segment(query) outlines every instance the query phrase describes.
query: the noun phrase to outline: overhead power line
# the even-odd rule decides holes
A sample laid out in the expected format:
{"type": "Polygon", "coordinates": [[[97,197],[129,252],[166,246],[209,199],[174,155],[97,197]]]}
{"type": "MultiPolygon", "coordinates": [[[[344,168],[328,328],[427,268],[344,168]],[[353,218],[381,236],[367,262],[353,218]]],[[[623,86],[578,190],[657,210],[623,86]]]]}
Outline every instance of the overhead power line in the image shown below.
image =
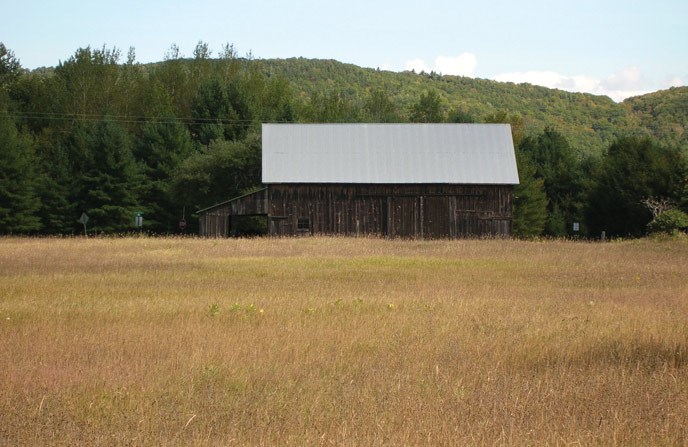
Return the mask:
{"type": "Polygon", "coordinates": [[[259,121],[244,119],[209,118],[163,117],[153,117],[122,115],[108,115],[65,113],[37,112],[7,112],[0,113],[0,117],[4,117],[16,119],[31,120],[77,121],[100,121],[104,119],[112,119],[121,123],[146,124],[150,123],[157,124],[170,124],[179,123],[187,125],[200,124],[224,124],[249,125],[261,123],[289,123],[285,120],[277,121],[259,121]]]}

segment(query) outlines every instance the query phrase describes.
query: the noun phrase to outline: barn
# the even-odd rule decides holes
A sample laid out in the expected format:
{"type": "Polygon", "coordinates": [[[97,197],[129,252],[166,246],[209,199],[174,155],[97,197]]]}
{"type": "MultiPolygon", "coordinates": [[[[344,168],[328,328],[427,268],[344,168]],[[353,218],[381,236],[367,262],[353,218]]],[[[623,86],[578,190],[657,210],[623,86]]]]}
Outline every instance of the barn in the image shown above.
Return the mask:
{"type": "Polygon", "coordinates": [[[506,124],[263,124],[262,129],[262,189],[199,211],[201,236],[224,237],[232,234],[232,222],[246,216],[261,216],[267,220],[267,233],[272,236],[317,235],[372,235],[386,237],[425,238],[503,237],[511,235],[513,188],[519,182],[510,125],[506,124]]]}

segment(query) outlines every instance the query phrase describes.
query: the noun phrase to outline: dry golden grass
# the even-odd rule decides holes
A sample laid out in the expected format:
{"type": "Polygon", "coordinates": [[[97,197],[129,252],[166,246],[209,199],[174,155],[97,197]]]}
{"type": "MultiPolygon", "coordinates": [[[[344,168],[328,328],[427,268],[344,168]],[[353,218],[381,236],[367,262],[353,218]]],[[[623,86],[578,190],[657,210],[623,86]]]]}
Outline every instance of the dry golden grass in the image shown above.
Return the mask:
{"type": "Polygon", "coordinates": [[[233,240],[169,239],[0,239],[0,445],[331,445],[344,446],[427,445],[688,445],[688,244],[684,241],[633,241],[606,243],[487,241],[401,241],[331,238],[233,240]]]}

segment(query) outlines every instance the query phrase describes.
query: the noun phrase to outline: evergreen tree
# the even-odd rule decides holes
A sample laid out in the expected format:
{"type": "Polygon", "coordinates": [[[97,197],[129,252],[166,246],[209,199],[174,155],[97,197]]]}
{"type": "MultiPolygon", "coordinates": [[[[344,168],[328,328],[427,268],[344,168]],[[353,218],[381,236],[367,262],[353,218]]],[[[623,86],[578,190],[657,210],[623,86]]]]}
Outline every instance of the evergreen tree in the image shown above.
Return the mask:
{"type": "Polygon", "coordinates": [[[519,151],[517,151],[517,163],[520,183],[514,189],[513,222],[513,235],[519,237],[534,237],[539,236],[543,233],[547,217],[547,199],[544,190],[544,183],[542,179],[536,177],[536,169],[527,157],[519,151]]]}
{"type": "Polygon", "coordinates": [[[536,171],[535,175],[543,180],[545,191],[548,201],[548,217],[545,229],[546,234],[557,236],[563,236],[572,232],[572,223],[581,221],[583,216],[585,199],[587,192],[584,188],[580,163],[573,149],[564,136],[551,128],[546,128],[542,134],[524,138],[519,148],[533,164],[536,171]]]}
{"type": "Polygon", "coordinates": [[[686,163],[679,150],[660,146],[653,140],[648,137],[625,137],[619,139],[610,146],[607,156],[603,160],[596,188],[592,191],[589,202],[588,219],[594,232],[605,231],[610,235],[625,236],[638,236],[645,233],[647,225],[652,220],[652,215],[642,202],[649,197],[670,199],[679,202],[686,175],[686,163]]]}
{"type": "Polygon", "coordinates": [[[40,174],[38,184],[38,191],[41,198],[41,206],[37,214],[41,220],[43,232],[49,234],[68,234],[79,230],[77,220],[80,214],[76,211],[72,200],[76,177],[70,167],[70,161],[67,147],[50,131],[46,130],[41,136],[37,145],[37,151],[39,155],[39,165],[40,174]]]}
{"type": "Polygon", "coordinates": [[[265,90],[261,92],[260,97],[252,100],[261,105],[259,110],[252,114],[259,117],[261,122],[276,122],[283,123],[294,122],[296,118],[293,105],[293,92],[287,79],[282,76],[270,77],[265,87],[265,90]]]}
{"type": "Polygon", "coordinates": [[[88,142],[89,156],[86,160],[80,186],[77,211],[83,210],[91,218],[90,223],[94,231],[108,233],[132,230],[134,226],[134,214],[137,209],[137,192],[140,186],[140,179],[131,149],[128,135],[119,125],[106,117],[94,126],[89,136],[88,142]]]}
{"type": "Polygon", "coordinates": [[[211,141],[225,138],[225,129],[230,123],[238,121],[238,115],[231,106],[225,90],[217,79],[202,84],[193,100],[191,107],[192,116],[194,120],[190,127],[191,132],[195,140],[204,145],[208,145],[211,141]]]}
{"type": "Polygon", "coordinates": [[[193,144],[186,128],[178,121],[172,118],[155,120],[145,125],[141,135],[137,140],[135,146],[135,156],[141,165],[143,177],[140,198],[142,209],[147,217],[145,221],[145,226],[155,232],[169,233],[175,232],[185,204],[179,197],[172,193],[170,185],[174,174],[181,162],[190,156],[193,150],[193,144]]]}
{"type": "Polygon", "coordinates": [[[228,131],[225,132],[225,138],[228,140],[239,140],[244,138],[248,133],[254,117],[253,112],[249,103],[249,97],[245,88],[239,82],[231,82],[226,86],[227,94],[231,107],[236,113],[236,120],[229,123],[228,131]]]}
{"type": "Polygon", "coordinates": [[[40,220],[35,214],[40,205],[40,201],[36,193],[37,181],[35,169],[36,162],[32,140],[26,136],[19,134],[14,124],[5,111],[0,111],[0,234],[29,233],[34,232],[40,229],[40,220]]]}
{"type": "Polygon", "coordinates": [[[197,93],[192,102],[191,111],[194,121],[190,128],[194,139],[203,145],[208,145],[211,141],[220,139],[233,140],[241,139],[246,133],[252,121],[252,115],[243,92],[235,82],[224,87],[218,79],[214,78],[201,84],[197,93]]]}
{"type": "Polygon", "coordinates": [[[519,184],[514,187],[513,222],[513,234],[518,237],[534,237],[539,236],[543,233],[548,217],[547,206],[548,202],[544,187],[544,181],[537,176],[536,166],[530,159],[528,153],[522,150],[524,127],[523,118],[519,115],[510,115],[504,110],[485,116],[484,123],[495,123],[510,124],[513,142],[516,152],[517,167],[519,175],[519,184]]]}
{"type": "Polygon", "coordinates": [[[55,133],[63,127],[65,123],[54,119],[54,113],[60,113],[57,97],[60,88],[54,77],[48,77],[36,72],[25,73],[16,80],[10,91],[10,97],[16,110],[20,112],[16,123],[18,128],[25,129],[31,132],[34,136],[38,136],[44,129],[55,133]]]}

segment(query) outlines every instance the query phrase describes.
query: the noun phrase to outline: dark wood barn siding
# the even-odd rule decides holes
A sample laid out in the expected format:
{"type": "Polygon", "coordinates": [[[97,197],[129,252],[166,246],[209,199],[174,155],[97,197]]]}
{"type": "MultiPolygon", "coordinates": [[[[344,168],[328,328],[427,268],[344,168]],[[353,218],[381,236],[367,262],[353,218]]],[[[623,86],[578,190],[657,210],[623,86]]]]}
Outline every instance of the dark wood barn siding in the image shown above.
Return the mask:
{"type": "Polygon", "coordinates": [[[211,210],[205,210],[199,214],[199,231],[201,236],[212,237],[229,237],[230,208],[227,206],[220,206],[211,210]]]}
{"type": "Polygon", "coordinates": [[[267,188],[254,193],[233,199],[229,201],[201,211],[199,214],[199,221],[200,233],[203,236],[216,237],[228,237],[231,229],[231,216],[243,216],[268,215],[268,195],[267,188]]]}
{"type": "Polygon", "coordinates": [[[275,184],[268,187],[269,231],[271,235],[324,234],[359,235],[367,234],[396,237],[455,238],[492,235],[497,236],[507,236],[511,234],[513,185],[359,185],[305,184],[275,184]]]}

